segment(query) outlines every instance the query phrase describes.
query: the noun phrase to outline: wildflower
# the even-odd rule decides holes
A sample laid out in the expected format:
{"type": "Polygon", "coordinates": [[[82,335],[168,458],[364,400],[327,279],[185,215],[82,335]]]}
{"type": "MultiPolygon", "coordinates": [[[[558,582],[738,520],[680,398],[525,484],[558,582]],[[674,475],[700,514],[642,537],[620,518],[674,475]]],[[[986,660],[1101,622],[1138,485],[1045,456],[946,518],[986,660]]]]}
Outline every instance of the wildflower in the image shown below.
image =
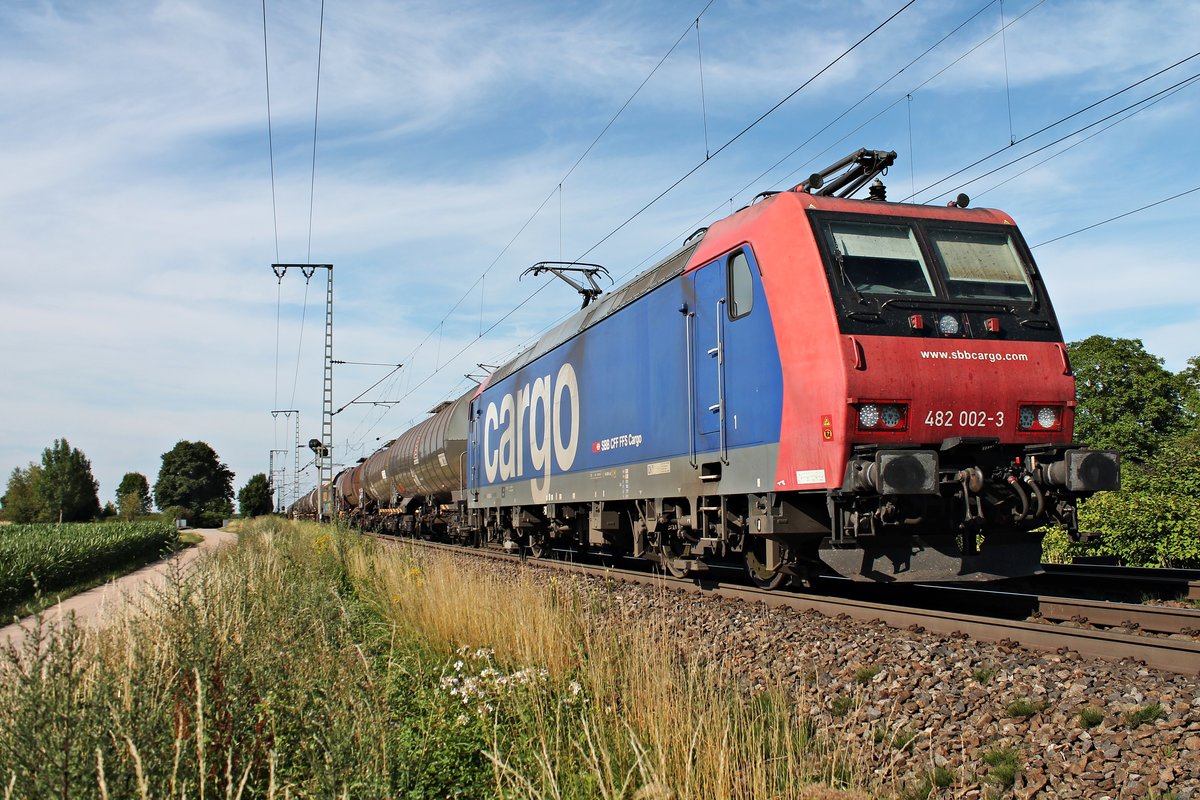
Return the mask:
{"type": "Polygon", "coordinates": [[[454,662],[453,667],[456,671],[460,671],[464,665],[464,663],[461,659],[454,662]]]}

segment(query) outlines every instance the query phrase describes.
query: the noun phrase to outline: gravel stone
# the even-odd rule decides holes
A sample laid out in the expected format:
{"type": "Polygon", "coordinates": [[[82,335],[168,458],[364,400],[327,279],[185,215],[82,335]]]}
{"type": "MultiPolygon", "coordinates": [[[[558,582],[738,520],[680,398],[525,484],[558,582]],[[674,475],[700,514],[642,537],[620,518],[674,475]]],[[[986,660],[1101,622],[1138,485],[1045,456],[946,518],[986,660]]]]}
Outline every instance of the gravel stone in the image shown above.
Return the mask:
{"type": "MultiPolygon", "coordinates": [[[[943,798],[1026,797],[1051,798],[1139,797],[1172,792],[1182,800],[1200,800],[1200,676],[1160,672],[1128,660],[1104,661],[1069,652],[1043,653],[1023,649],[1018,642],[985,643],[959,635],[941,636],[918,628],[893,629],[877,623],[746,603],[585,576],[571,576],[582,592],[602,598],[599,604],[616,622],[651,619],[674,634],[666,644],[752,691],[781,686],[820,728],[824,728],[860,757],[863,774],[876,775],[878,796],[893,796],[918,785],[935,766],[954,771],[954,784],[929,796],[943,798]],[[1016,785],[1006,792],[988,781],[984,754],[1006,746],[1018,749],[1020,766],[1016,785]],[[1132,730],[1126,728],[1125,711],[1151,703],[1160,703],[1165,717],[1132,730]],[[877,727],[918,732],[907,746],[897,749],[889,736],[875,742],[877,727]],[[1007,707],[1017,699],[1042,705],[1042,710],[1027,718],[1008,717],[1007,707]],[[1098,726],[1084,730],[1078,716],[1087,706],[1099,708],[1105,716],[1098,726]],[[856,704],[840,718],[832,713],[833,700],[841,695],[855,698],[856,704]],[[856,680],[857,670],[878,667],[879,673],[863,684],[856,680]]],[[[496,570],[531,570],[535,574],[553,574],[533,563],[522,565],[491,561],[496,570]]]]}

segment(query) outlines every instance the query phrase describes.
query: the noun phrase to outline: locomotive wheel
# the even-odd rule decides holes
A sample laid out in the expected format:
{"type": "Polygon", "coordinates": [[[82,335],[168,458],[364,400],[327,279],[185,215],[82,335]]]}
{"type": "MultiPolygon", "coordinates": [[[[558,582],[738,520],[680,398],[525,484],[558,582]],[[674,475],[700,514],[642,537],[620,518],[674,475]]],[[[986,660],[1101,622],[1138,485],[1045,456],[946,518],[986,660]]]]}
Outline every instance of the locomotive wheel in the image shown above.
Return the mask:
{"type": "Polygon", "coordinates": [[[541,559],[547,557],[550,551],[549,544],[544,534],[540,533],[531,533],[528,538],[528,546],[530,555],[536,558],[541,559]]]}
{"type": "Polygon", "coordinates": [[[691,558],[691,547],[685,542],[681,541],[679,537],[668,534],[664,534],[658,548],[660,566],[670,575],[677,578],[684,578],[688,576],[691,570],[685,563],[681,565],[680,561],[691,558]]]}
{"type": "Polygon", "coordinates": [[[766,540],[754,538],[747,542],[744,557],[744,561],[747,573],[753,584],[760,588],[768,590],[775,590],[786,584],[789,576],[782,571],[783,565],[772,571],[765,566],[766,556],[766,540]]]}

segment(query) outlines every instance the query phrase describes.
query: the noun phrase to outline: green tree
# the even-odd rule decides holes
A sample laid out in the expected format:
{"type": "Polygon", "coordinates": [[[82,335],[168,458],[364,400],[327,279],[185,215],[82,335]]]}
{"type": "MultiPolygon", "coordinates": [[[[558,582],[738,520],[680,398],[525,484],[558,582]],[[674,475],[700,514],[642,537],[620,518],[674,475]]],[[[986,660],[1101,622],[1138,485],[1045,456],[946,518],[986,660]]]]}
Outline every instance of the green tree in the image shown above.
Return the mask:
{"type": "Polygon", "coordinates": [[[5,493],[0,501],[5,519],[15,523],[27,523],[48,520],[50,515],[43,498],[36,489],[41,477],[41,466],[31,463],[25,468],[14,468],[9,478],[5,493]]]}
{"type": "Polygon", "coordinates": [[[1110,448],[1120,452],[1123,460],[1140,464],[1150,459],[1167,439],[1183,431],[1188,423],[1184,405],[1183,380],[1166,370],[1161,359],[1145,351],[1142,341],[1135,339],[1117,339],[1096,335],[1081,341],[1067,344],[1075,374],[1078,404],[1075,420],[1075,438],[1094,448],[1110,448]]]}
{"type": "Polygon", "coordinates": [[[71,447],[67,439],[55,439],[54,445],[43,450],[41,472],[35,484],[36,492],[42,497],[52,519],[60,521],[84,521],[93,519],[100,515],[101,507],[98,494],[98,484],[92,473],[90,462],[79,449],[71,447]]]}
{"type": "Polygon", "coordinates": [[[238,493],[239,512],[244,517],[252,517],[267,514],[272,511],[272,496],[270,484],[265,473],[259,473],[252,476],[246,484],[238,493]]]}
{"type": "Polygon", "coordinates": [[[151,499],[149,483],[145,475],[135,472],[131,472],[124,475],[116,491],[116,501],[123,519],[131,520],[136,515],[149,513],[151,509],[151,499]]]}
{"type": "Polygon", "coordinates": [[[224,464],[220,462],[217,453],[207,443],[200,441],[194,442],[183,440],[162,456],[162,464],[154,489],[154,499],[159,508],[181,507],[194,515],[196,523],[208,525],[219,523],[221,518],[232,514],[233,483],[234,473],[224,464]]]}
{"type": "Polygon", "coordinates": [[[1178,374],[1181,385],[1181,390],[1184,396],[1184,402],[1190,416],[1192,425],[1200,425],[1200,356],[1194,356],[1188,359],[1187,367],[1178,374]]]}

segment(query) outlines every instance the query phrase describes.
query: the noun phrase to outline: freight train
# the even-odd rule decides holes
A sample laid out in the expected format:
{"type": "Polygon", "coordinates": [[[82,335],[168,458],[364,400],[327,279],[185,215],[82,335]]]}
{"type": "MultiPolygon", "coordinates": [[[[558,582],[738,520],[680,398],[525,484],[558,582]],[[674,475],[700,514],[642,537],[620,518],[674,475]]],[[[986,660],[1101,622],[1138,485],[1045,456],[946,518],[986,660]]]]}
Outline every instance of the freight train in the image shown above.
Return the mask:
{"type": "Polygon", "coordinates": [[[675,576],[697,575],[717,565],[743,565],[753,582],[769,589],[830,572],[864,582],[979,581],[1032,574],[1039,570],[1042,526],[1061,525],[1077,538],[1076,503],[1094,492],[1119,488],[1119,455],[1072,443],[1076,388],[1060,328],[1033,256],[1012,219],[1003,211],[970,207],[965,196],[945,207],[888,202],[879,178],[896,153],[861,150],[788,191],[765,193],[746,207],[689,237],[678,250],[627,283],[599,297],[494,372],[477,388],[432,410],[430,417],[292,506],[293,516],[314,516],[322,490],[322,508],[365,528],[517,550],[539,558],[559,549],[647,559],[675,576]],[[873,178],[869,199],[850,198],[873,178]]]}

